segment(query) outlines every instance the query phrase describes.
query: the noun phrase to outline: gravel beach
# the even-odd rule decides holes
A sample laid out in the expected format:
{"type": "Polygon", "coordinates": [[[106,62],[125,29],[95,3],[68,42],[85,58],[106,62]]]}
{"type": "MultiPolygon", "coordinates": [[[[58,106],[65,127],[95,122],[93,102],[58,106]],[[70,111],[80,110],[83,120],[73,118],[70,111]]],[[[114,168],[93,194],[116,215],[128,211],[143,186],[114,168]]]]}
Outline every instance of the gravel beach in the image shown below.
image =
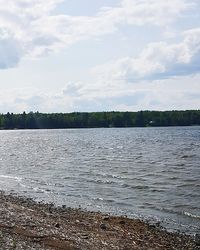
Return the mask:
{"type": "Polygon", "coordinates": [[[56,207],[52,204],[38,203],[30,199],[8,195],[2,192],[0,194],[0,249],[6,250],[9,249],[35,249],[39,250],[62,249],[68,250],[79,249],[87,250],[106,249],[121,249],[125,250],[134,249],[146,249],[151,250],[158,249],[162,250],[167,249],[199,249],[199,242],[195,242],[191,236],[183,235],[176,233],[169,233],[155,225],[150,225],[137,219],[131,219],[124,217],[117,217],[103,214],[96,212],[90,212],[79,209],[75,209],[63,207],[56,207]]]}

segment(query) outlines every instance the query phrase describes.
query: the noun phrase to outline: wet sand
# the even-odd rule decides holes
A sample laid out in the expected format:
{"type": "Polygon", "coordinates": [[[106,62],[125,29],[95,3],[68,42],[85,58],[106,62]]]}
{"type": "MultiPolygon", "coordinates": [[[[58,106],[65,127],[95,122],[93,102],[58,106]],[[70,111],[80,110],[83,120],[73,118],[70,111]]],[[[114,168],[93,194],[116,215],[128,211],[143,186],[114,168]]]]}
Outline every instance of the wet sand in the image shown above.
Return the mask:
{"type": "Polygon", "coordinates": [[[200,243],[194,241],[193,237],[176,233],[169,233],[159,227],[159,225],[150,225],[137,219],[131,219],[124,217],[111,216],[96,212],[90,212],[79,209],[75,209],[63,207],[56,207],[51,204],[38,203],[30,199],[10,195],[0,192],[0,249],[4,250],[11,249],[22,249],[26,250],[30,249],[43,250],[61,249],[65,250],[82,249],[84,250],[109,249],[129,250],[134,249],[151,250],[180,249],[184,250],[189,249],[200,249],[198,245],[200,243]]]}

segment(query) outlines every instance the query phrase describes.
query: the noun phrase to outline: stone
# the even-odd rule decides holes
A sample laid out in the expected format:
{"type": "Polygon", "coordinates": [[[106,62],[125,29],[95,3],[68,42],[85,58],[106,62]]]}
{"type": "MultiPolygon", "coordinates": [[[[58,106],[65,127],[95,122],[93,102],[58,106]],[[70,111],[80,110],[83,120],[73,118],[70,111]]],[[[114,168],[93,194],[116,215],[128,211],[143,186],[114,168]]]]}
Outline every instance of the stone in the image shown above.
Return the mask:
{"type": "Polygon", "coordinates": [[[109,220],[109,216],[105,216],[102,218],[104,221],[108,221],[109,220]]]}
{"type": "Polygon", "coordinates": [[[200,246],[200,234],[196,233],[194,237],[196,245],[199,246],[200,246]]]}
{"type": "Polygon", "coordinates": [[[56,223],[55,226],[56,228],[60,228],[60,224],[58,223],[56,223]]]}
{"type": "Polygon", "coordinates": [[[125,222],[124,220],[120,220],[119,222],[122,226],[123,224],[124,226],[125,222]]]}
{"type": "Polygon", "coordinates": [[[106,224],[102,224],[104,223],[100,224],[100,228],[104,230],[108,229],[107,228],[106,224]]]}

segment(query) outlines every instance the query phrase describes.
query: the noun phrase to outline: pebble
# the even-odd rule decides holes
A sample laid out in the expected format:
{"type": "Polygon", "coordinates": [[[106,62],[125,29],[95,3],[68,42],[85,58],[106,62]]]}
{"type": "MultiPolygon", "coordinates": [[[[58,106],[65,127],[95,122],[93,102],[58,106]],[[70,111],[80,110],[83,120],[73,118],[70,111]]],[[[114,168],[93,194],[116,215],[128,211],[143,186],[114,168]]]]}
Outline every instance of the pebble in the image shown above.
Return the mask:
{"type": "Polygon", "coordinates": [[[105,221],[109,220],[109,216],[104,216],[102,219],[105,221]]]}
{"type": "Polygon", "coordinates": [[[82,239],[88,239],[89,237],[90,236],[86,233],[82,233],[81,236],[82,239]]]}
{"type": "Polygon", "coordinates": [[[199,246],[200,246],[200,234],[195,234],[195,237],[194,237],[196,245],[199,246]]]}
{"type": "Polygon", "coordinates": [[[126,221],[122,220],[118,222],[122,225],[126,224],[125,223],[125,222],[126,221]]]}
{"type": "Polygon", "coordinates": [[[102,224],[104,223],[100,224],[100,228],[104,230],[108,229],[107,228],[106,224],[102,224]]]}
{"type": "Polygon", "coordinates": [[[87,235],[82,235],[81,238],[84,239],[88,239],[90,237],[87,235]]]}
{"type": "Polygon", "coordinates": [[[56,223],[55,226],[56,228],[60,228],[60,224],[58,223],[56,223]]]}
{"type": "Polygon", "coordinates": [[[33,201],[28,201],[1,194],[0,199],[0,217],[2,225],[0,229],[0,250],[6,250],[13,249],[13,241],[16,241],[18,250],[28,250],[32,249],[39,250],[43,250],[48,249],[42,247],[41,243],[46,240],[40,236],[47,235],[52,235],[47,239],[54,244],[58,244],[57,239],[54,239],[53,235],[57,235],[61,242],[65,241],[72,245],[76,249],[86,249],[85,245],[88,250],[99,249],[144,249],[152,250],[157,249],[161,250],[166,249],[174,249],[178,250],[189,249],[200,249],[200,233],[198,233],[192,237],[185,235],[174,234],[165,232],[166,231],[153,230],[153,225],[148,227],[138,220],[133,220],[133,223],[125,218],[118,218],[107,215],[85,212],[73,209],[67,208],[67,213],[63,213],[62,207],[56,208],[52,205],[34,203],[33,201]],[[27,234],[30,232],[34,232],[39,238],[34,242],[25,237],[21,237],[25,231],[24,225],[27,225],[27,234]],[[126,230],[117,230],[120,226],[120,224],[125,224],[126,230]],[[16,229],[20,231],[13,237],[13,233],[16,229]],[[49,215],[49,209],[53,211],[53,216],[49,215]],[[37,226],[32,230],[32,224],[37,226]],[[69,225],[64,225],[66,221],[69,225]],[[22,203],[21,211],[19,210],[22,203]],[[117,240],[122,238],[124,240],[117,240]],[[63,220],[60,220],[62,216],[63,220]]]}

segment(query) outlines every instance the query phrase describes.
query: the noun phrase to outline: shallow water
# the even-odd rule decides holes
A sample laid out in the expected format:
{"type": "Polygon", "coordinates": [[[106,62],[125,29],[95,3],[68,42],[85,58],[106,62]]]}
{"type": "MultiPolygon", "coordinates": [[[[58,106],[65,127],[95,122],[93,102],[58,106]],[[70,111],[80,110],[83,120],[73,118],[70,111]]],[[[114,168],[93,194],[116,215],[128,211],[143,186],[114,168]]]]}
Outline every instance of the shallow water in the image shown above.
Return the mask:
{"type": "Polygon", "coordinates": [[[169,230],[178,230],[192,234],[200,231],[200,127],[169,127],[167,128],[125,128],[62,130],[28,130],[0,131],[0,189],[41,200],[53,202],[59,205],[65,205],[75,207],[80,206],[87,209],[126,215],[130,217],[144,218],[154,222],[158,220],[169,230]]]}

